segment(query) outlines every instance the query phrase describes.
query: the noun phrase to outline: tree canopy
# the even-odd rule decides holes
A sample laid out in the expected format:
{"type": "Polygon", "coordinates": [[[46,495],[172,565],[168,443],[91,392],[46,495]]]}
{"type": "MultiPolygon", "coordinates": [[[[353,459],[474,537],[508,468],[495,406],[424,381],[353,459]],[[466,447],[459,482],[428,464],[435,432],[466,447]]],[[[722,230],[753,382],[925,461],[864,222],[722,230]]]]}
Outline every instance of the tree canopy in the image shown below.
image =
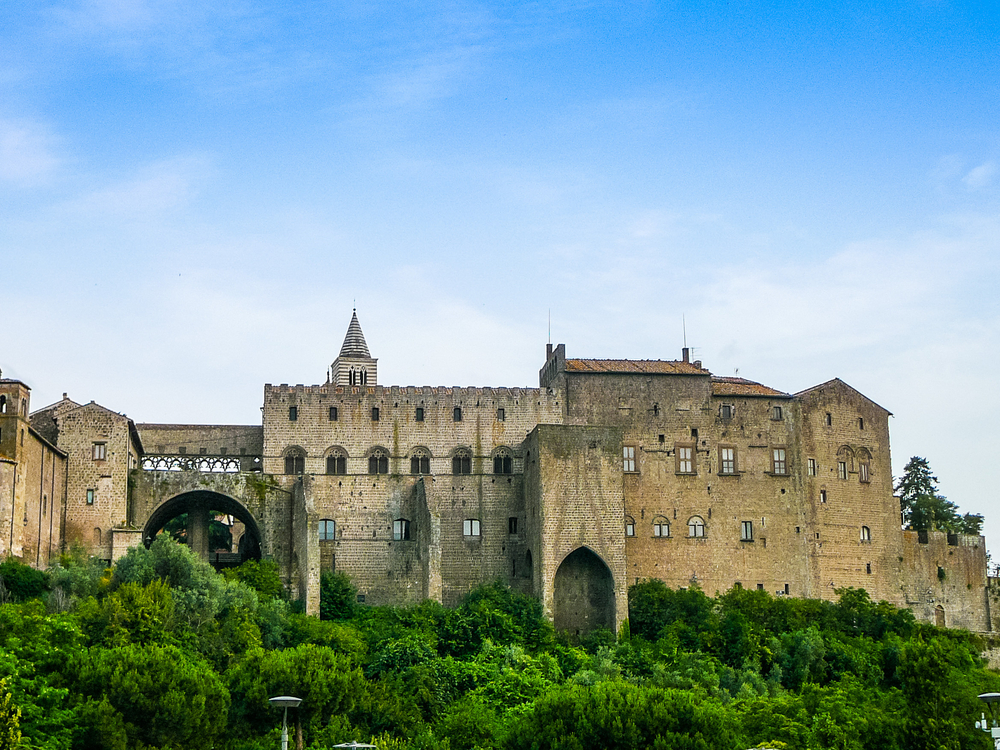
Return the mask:
{"type": "Polygon", "coordinates": [[[903,475],[897,482],[894,488],[900,499],[903,520],[906,528],[919,531],[941,531],[977,535],[981,533],[984,517],[980,514],[959,514],[957,505],[949,501],[939,493],[937,486],[938,478],[932,474],[928,460],[914,455],[906,464],[903,475]]]}

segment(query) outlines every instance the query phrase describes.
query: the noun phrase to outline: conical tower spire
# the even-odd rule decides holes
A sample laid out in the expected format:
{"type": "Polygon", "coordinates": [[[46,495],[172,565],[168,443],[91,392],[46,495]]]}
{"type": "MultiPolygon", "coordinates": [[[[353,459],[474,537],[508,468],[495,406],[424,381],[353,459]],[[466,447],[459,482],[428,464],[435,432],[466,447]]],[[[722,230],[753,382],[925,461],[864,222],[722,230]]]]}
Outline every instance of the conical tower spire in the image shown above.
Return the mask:
{"type": "Polygon", "coordinates": [[[331,366],[327,382],[337,385],[346,386],[371,386],[377,384],[377,359],[372,358],[358,319],[355,308],[352,312],[352,317],[339,355],[331,366]]]}
{"type": "Polygon", "coordinates": [[[342,358],[346,357],[351,358],[370,358],[370,353],[357,317],[356,310],[354,310],[352,316],[339,356],[342,358]]]}

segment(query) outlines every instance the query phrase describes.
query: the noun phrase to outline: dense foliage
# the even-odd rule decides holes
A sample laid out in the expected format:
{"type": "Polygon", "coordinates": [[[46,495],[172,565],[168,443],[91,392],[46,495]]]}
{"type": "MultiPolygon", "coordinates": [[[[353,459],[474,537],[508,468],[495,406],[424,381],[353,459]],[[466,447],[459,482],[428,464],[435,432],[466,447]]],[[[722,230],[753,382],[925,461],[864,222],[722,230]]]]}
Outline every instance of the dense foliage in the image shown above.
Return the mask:
{"type": "Polygon", "coordinates": [[[323,748],[351,740],[374,742],[384,750],[667,748],[735,750],[754,746],[793,749],[989,748],[989,737],[973,728],[980,692],[1000,690],[1000,676],[985,668],[976,636],[916,623],[910,614],[850,589],[839,592],[839,603],[796,599],[737,589],[712,598],[696,588],[672,591],[659,581],[641,582],[630,589],[630,620],[619,634],[599,630],[575,645],[554,632],[537,601],[493,584],[476,589],[454,610],[429,602],[408,609],[357,605],[355,590],[342,574],[323,577],[323,620],[299,615],[283,597],[277,566],[264,561],[219,575],[163,534],[150,548],[133,550],[110,571],[78,556],[39,576],[11,561],[0,567],[9,600],[0,606],[0,747],[57,750],[212,747],[251,750],[277,747],[281,716],[266,699],[284,693],[304,699],[289,716],[305,748],[323,748]]]}

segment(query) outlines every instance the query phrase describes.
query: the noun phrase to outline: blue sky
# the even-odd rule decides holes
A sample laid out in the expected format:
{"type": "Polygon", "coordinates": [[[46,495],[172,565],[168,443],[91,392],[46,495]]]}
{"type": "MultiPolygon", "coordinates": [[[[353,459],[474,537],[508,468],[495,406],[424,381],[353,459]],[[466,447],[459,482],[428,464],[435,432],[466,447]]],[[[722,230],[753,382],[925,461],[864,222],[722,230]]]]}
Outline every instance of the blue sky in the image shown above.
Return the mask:
{"type": "Polygon", "coordinates": [[[912,455],[927,456],[949,498],[966,510],[987,514],[987,535],[1000,541],[1000,514],[991,469],[999,452],[1000,398],[994,385],[1000,329],[997,295],[1000,248],[1000,6],[940,1],[884,2],[342,2],[289,4],[235,0],[85,0],[58,2],[13,0],[0,9],[0,297],[15,316],[0,346],[2,372],[30,383],[36,408],[62,396],[97,401],[142,421],[258,422],[263,383],[317,383],[339,349],[354,301],[384,384],[536,385],[551,313],[553,341],[566,343],[569,356],[676,359],[686,335],[707,367],[793,392],[839,376],[890,410],[895,471],[912,455]]]}

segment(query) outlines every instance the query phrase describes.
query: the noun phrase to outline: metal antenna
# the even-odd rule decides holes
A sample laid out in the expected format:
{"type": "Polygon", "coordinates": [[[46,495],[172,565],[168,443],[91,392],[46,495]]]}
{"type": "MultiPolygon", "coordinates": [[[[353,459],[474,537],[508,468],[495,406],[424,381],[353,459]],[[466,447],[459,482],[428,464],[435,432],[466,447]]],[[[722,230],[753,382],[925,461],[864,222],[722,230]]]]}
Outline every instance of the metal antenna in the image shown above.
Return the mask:
{"type": "Polygon", "coordinates": [[[683,344],[684,348],[687,348],[686,331],[686,321],[685,316],[686,315],[682,314],[682,324],[683,340],[683,344]]]}
{"type": "Polygon", "coordinates": [[[549,308],[548,313],[548,343],[551,344],[551,308],[549,308]]]}

